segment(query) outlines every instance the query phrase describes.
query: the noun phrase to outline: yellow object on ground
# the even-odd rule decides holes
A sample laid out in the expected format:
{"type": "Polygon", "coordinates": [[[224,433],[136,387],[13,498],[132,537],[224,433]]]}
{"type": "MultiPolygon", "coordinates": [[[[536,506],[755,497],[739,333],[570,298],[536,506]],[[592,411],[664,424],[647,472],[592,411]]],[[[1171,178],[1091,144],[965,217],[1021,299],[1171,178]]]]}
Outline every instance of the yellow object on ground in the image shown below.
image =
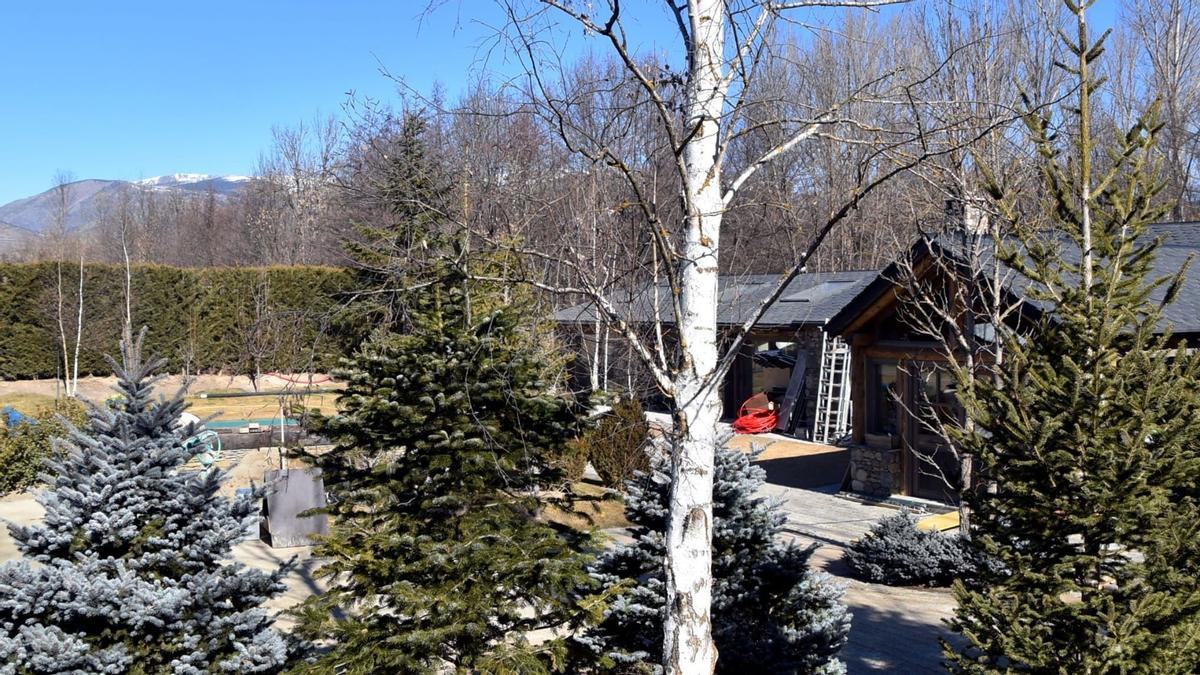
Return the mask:
{"type": "Polygon", "coordinates": [[[917,529],[928,531],[937,531],[942,532],[959,528],[959,515],[957,511],[953,511],[946,513],[932,515],[919,519],[916,525],[917,529]]]}

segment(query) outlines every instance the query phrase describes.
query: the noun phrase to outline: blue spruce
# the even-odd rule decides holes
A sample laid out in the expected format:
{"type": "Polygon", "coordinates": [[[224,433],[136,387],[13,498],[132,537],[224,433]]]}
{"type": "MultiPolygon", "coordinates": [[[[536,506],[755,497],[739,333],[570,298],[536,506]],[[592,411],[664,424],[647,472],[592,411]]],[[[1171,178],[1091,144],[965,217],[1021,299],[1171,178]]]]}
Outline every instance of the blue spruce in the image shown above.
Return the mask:
{"type": "MultiPolygon", "coordinates": [[[[844,665],[836,656],[848,638],[851,617],[841,602],[842,590],[823,572],[809,570],[809,560],[816,546],[804,548],[777,540],[786,517],[776,503],[755,495],[764,482],[765,471],[751,464],[752,456],[726,447],[716,452],[714,489],[713,578],[713,634],[719,653],[717,672],[819,673],[823,675],[844,672],[844,665]]],[[[634,672],[659,672],[665,592],[663,576],[664,541],[669,495],[668,462],[664,452],[652,460],[652,472],[640,474],[628,485],[626,516],[636,525],[633,543],[610,550],[600,557],[593,570],[608,592],[618,594],[599,625],[578,639],[597,671],[634,672]]]]}
{"type": "Polygon", "coordinates": [[[86,426],[72,430],[46,467],[47,490],[37,498],[47,511],[43,525],[9,528],[25,559],[0,566],[0,673],[272,673],[281,671],[289,655],[288,642],[275,629],[261,602],[282,591],[283,568],[269,575],[229,561],[232,546],[240,539],[262,493],[254,494],[232,501],[218,494],[221,472],[212,471],[203,476],[182,470],[190,455],[178,420],[186,405],[179,394],[168,401],[152,395],[158,361],[142,362],[140,355],[144,330],[137,340],[122,342],[123,365],[110,361],[118,378],[119,403],[91,405],[86,426]]]}

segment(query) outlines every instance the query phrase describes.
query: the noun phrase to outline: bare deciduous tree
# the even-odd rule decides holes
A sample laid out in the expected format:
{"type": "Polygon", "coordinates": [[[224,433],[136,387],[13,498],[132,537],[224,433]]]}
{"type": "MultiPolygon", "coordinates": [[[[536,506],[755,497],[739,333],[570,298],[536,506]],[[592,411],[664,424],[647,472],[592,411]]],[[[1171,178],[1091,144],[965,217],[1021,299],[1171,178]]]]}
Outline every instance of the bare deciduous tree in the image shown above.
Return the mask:
{"type": "MultiPolygon", "coordinates": [[[[553,241],[476,233],[490,242],[560,270],[554,275],[523,279],[545,290],[587,298],[636,354],[672,407],[672,484],[666,542],[667,613],[664,624],[663,666],[668,673],[711,673],[717,657],[711,637],[711,552],[713,455],[718,444],[719,386],[748,332],[794,277],[806,268],[829,233],[880,187],[956,142],[970,142],[987,128],[968,131],[966,141],[944,137],[943,128],[971,122],[927,120],[930,104],[918,98],[920,78],[900,77],[895,63],[862,62],[817,82],[818,75],[777,96],[757,96],[766,73],[824,63],[823,56],[806,62],[795,32],[813,30],[817,40],[836,40],[837,31],[816,28],[809,10],[815,7],[870,8],[900,3],[887,0],[799,2],[696,0],[667,5],[685,67],[672,68],[669,57],[636,52],[622,4],[614,0],[595,6],[552,0],[522,3],[502,2],[510,20],[506,37],[529,77],[519,87],[526,97],[517,113],[535,116],[573,155],[563,171],[603,168],[619,177],[633,227],[626,239],[632,257],[623,264],[650,283],[651,294],[662,310],[650,331],[641,330],[610,280],[628,276],[597,274],[591,249],[575,228],[561,227],[553,241]],[[845,153],[852,178],[827,197],[820,216],[769,292],[728,331],[717,331],[723,218],[765,168],[809,146],[862,147],[862,152],[845,153]],[[605,46],[614,57],[616,68],[565,66],[551,38],[563,18],[605,46]],[[762,141],[753,152],[744,151],[750,138],[762,141]]],[[[851,52],[869,54],[882,46],[857,44],[851,52]]]]}
{"type": "Polygon", "coordinates": [[[73,205],[73,176],[69,173],[60,171],[55,175],[53,193],[53,217],[51,237],[54,250],[56,275],[55,287],[56,309],[55,314],[62,352],[64,393],[70,397],[76,396],[79,373],[79,359],[84,313],[85,263],[85,249],[79,235],[71,230],[69,220],[73,205]],[[72,347],[68,329],[66,310],[67,297],[65,273],[68,257],[78,259],[77,278],[77,288],[75,293],[74,342],[72,347]]]}
{"type": "MultiPolygon", "coordinates": [[[[1143,86],[1117,91],[1117,96],[1156,99],[1160,102],[1163,126],[1158,138],[1158,147],[1164,158],[1169,185],[1167,197],[1174,203],[1173,215],[1177,220],[1194,215],[1196,206],[1193,182],[1200,151],[1197,141],[1200,130],[1200,31],[1200,7],[1192,0],[1123,0],[1123,16],[1135,37],[1134,43],[1140,46],[1145,63],[1139,70],[1144,76],[1141,80],[1143,86]]],[[[1144,107],[1146,101],[1135,101],[1132,106],[1144,107]]]]}

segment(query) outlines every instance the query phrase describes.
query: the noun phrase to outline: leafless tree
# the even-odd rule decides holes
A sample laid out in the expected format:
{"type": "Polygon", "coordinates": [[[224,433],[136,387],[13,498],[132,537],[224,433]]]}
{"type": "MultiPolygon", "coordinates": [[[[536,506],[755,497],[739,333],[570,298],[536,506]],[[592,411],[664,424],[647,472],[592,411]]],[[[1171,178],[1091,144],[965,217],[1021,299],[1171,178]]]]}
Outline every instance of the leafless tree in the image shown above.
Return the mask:
{"type": "MultiPolygon", "coordinates": [[[[1170,184],[1166,197],[1176,204],[1172,215],[1177,219],[1194,216],[1196,207],[1193,182],[1200,151],[1197,135],[1200,131],[1200,8],[1194,0],[1123,0],[1123,18],[1133,34],[1135,44],[1140,46],[1143,61],[1138,71],[1144,76],[1141,80],[1142,85],[1116,91],[1117,96],[1127,98],[1140,96],[1146,99],[1157,99],[1160,103],[1163,127],[1160,133],[1158,146],[1166,165],[1166,177],[1170,184]]],[[[1135,99],[1132,106],[1140,107],[1135,99]]]]}
{"type": "Polygon", "coordinates": [[[77,233],[71,231],[69,221],[73,205],[73,178],[70,173],[60,171],[55,175],[53,193],[53,218],[51,234],[54,249],[56,277],[55,281],[56,317],[63,362],[63,379],[65,395],[76,396],[79,372],[79,358],[84,314],[85,260],[85,248],[77,233]],[[74,342],[72,347],[69,335],[66,311],[67,297],[65,273],[68,257],[78,259],[77,276],[77,288],[75,293],[74,342]]]}
{"type": "MultiPolygon", "coordinates": [[[[947,228],[926,233],[914,250],[922,253],[919,258],[899,257],[894,281],[900,289],[899,319],[917,339],[933,345],[937,360],[901,364],[907,376],[917,381],[936,377],[939,370],[954,382],[955,390],[971,389],[979,378],[989,377],[1005,358],[1001,336],[1006,328],[1019,323],[1022,302],[1013,284],[1013,272],[998,262],[1001,243],[1010,235],[1003,218],[981,197],[967,196],[947,215],[947,228]]],[[[896,391],[894,403],[919,427],[919,433],[937,439],[937,448],[908,447],[920,473],[941,482],[949,495],[973,488],[972,457],[961,448],[958,439],[972,428],[972,421],[962,416],[951,392],[943,388],[932,395],[925,386],[916,388],[912,401],[896,391]]],[[[970,511],[959,501],[960,531],[968,537],[970,532],[970,511]]]]}
{"type": "MultiPolygon", "coordinates": [[[[922,78],[885,59],[862,58],[835,72],[822,69],[843,32],[819,23],[812,7],[871,8],[899,3],[887,0],[847,1],[694,0],[668,4],[663,18],[675,26],[685,66],[674,68],[668,55],[638,53],[622,3],[522,2],[501,2],[511,19],[504,36],[528,76],[514,88],[525,97],[511,114],[529,116],[554,134],[571,155],[563,170],[605,169],[621,182],[630,230],[618,274],[597,274],[592,250],[577,228],[561,225],[552,241],[528,236],[515,239],[477,231],[487,242],[560,271],[522,279],[540,288],[588,299],[636,354],[672,407],[672,483],[666,545],[667,614],[664,624],[663,666],[668,673],[711,673],[717,656],[711,638],[711,551],[713,455],[718,444],[719,386],[749,330],[795,276],[811,264],[823,241],[873,193],[926,160],[987,131],[972,119],[931,120],[927,112],[938,103],[919,99],[922,78]],[[815,146],[840,151],[850,177],[816,209],[820,213],[770,292],[729,331],[718,333],[717,313],[723,218],[769,166],[815,146]],[[647,282],[663,318],[649,332],[638,327],[612,281],[630,278],[625,269],[647,282]],[[565,63],[554,38],[563,35],[562,20],[604,45],[613,61],[565,63]],[[770,73],[785,73],[798,72],[789,88],[773,92],[763,85],[770,73]],[[944,134],[947,126],[972,128],[965,141],[944,134]],[[814,56],[795,36],[804,31],[820,46],[814,56]]],[[[851,55],[885,53],[895,45],[871,44],[873,32],[849,30],[851,55]]]]}
{"type": "Polygon", "coordinates": [[[335,194],[336,175],[341,149],[341,126],[332,118],[322,118],[310,124],[301,123],[294,127],[277,127],[272,130],[271,148],[261,156],[255,179],[242,197],[248,244],[261,256],[258,263],[299,264],[326,262],[331,254],[336,203],[335,194]]]}
{"type": "MultiPolygon", "coordinates": [[[[950,378],[962,379],[955,386],[967,389],[1004,360],[998,330],[1019,317],[1020,301],[1012,292],[1011,274],[997,263],[999,246],[1010,232],[984,196],[990,183],[1003,184],[1007,193],[1024,194],[1027,204],[1038,201],[1038,180],[1026,147],[1021,116],[1062,100],[1070,91],[1051,64],[1062,58],[1054,41],[1045,39],[1064,26],[1063,4],[1058,0],[1017,0],[1007,3],[957,7],[949,5],[926,6],[906,32],[913,62],[944,65],[923,83],[924,99],[944,101],[929,111],[930,119],[972,120],[946,132],[956,138],[952,149],[911,172],[905,202],[913,207],[912,222],[921,228],[915,247],[907,237],[905,245],[922,254],[918,262],[901,255],[896,262],[901,322],[920,340],[934,345],[935,361],[901,365],[909,378],[936,378],[938,369],[950,378]]],[[[937,449],[908,447],[920,474],[941,482],[949,495],[972,487],[972,458],[963,453],[956,439],[972,422],[959,416],[947,391],[934,394],[934,401],[924,387],[916,389],[914,401],[900,395],[894,401],[919,428],[921,435],[936,439],[937,449]]],[[[959,510],[961,532],[969,533],[970,515],[964,504],[959,510]]]]}

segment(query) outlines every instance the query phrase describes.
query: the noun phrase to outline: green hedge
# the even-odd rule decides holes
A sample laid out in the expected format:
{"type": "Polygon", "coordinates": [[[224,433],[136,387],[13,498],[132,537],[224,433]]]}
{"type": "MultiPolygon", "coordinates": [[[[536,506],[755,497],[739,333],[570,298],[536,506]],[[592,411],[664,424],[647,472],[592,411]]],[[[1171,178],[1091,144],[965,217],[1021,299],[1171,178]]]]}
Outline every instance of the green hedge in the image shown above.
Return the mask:
{"type": "MultiPolygon", "coordinates": [[[[358,337],[335,321],[341,302],[355,283],[351,271],[325,267],[220,268],[177,268],[154,265],[137,265],[132,272],[133,326],[148,326],[147,351],[168,359],[170,371],[217,372],[286,371],[329,368],[337,357],[358,342],[358,337]]],[[[61,370],[62,352],[58,326],[58,269],[54,262],[26,264],[0,264],[0,379],[54,378],[61,370]]],[[[124,317],[124,268],[119,265],[91,264],[84,267],[84,311],[80,374],[109,374],[103,355],[115,353],[124,317]]],[[[63,271],[64,320],[73,350],[79,267],[65,265],[63,271]]]]}

